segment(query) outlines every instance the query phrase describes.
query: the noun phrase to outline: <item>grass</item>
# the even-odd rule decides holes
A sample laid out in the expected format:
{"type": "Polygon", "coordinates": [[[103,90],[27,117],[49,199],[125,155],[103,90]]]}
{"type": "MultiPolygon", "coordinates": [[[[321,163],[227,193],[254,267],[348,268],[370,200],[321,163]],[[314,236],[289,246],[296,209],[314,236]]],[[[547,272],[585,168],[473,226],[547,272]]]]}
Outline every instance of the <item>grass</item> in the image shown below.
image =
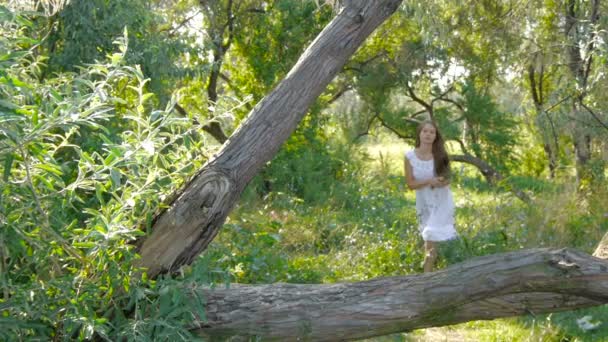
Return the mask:
{"type": "MultiPolygon", "coordinates": [[[[360,154],[361,172],[343,172],[349,176],[333,184],[328,199],[310,204],[287,192],[274,191],[262,197],[251,196],[234,210],[225,226],[207,252],[205,257],[215,260],[214,269],[221,269],[232,282],[250,283],[288,282],[299,283],[328,283],[340,281],[358,281],[383,276],[415,274],[421,272],[422,242],[417,229],[413,192],[404,190],[402,165],[403,152],[409,147],[401,143],[365,145],[360,154]]],[[[457,228],[466,245],[454,259],[443,260],[441,265],[456,262],[465,257],[491,254],[531,247],[574,247],[590,253],[608,229],[606,203],[608,192],[581,196],[568,182],[550,184],[523,178],[518,181],[526,183],[534,201],[530,207],[507,192],[492,190],[472,168],[455,166],[453,189],[457,210],[457,228]]],[[[608,306],[544,315],[472,322],[446,327],[419,330],[408,334],[398,334],[370,340],[371,341],[608,341],[608,306]],[[598,324],[592,329],[584,330],[576,321],[590,315],[590,321],[598,324]]]]}

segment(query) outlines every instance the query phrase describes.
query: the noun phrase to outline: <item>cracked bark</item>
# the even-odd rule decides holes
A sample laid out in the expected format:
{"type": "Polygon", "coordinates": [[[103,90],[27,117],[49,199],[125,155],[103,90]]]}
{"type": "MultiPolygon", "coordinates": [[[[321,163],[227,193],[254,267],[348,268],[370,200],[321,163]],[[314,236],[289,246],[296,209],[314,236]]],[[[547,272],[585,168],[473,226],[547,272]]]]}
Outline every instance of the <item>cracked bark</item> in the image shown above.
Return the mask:
{"type": "Polygon", "coordinates": [[[430,327],[442,326],[474,320],[484,320],[528,314],[535,314],[576,309],[608,303],[608,261],[571,249],[533,249],[476,258],[436,272],[410,276],[379,278],[362,282],[313,285],[291,284],[277,284],[253,286],[233,285],[227,289],[197,289],[206,300],[207,320],[194,322],[193,331],[212,339],[235,337],[266,340],[306,340],[319,341],[354,340],[430,327]]]}

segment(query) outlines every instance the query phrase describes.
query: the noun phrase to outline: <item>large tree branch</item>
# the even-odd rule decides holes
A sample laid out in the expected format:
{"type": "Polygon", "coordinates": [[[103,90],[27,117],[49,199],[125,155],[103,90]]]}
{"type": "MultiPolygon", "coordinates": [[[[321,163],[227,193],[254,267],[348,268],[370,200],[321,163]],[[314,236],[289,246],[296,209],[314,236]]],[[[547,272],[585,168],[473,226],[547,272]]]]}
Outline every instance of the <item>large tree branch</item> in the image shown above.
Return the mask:
{"type": "Polygon", "coordinates": [[[389,53],[385,50],[382,50],[375,55],[363,61],[357,63],[357,66],[346,66],[342,69],[345,71],[355,71],[359,73],[363,73],[363,68],[372,62],[382,57],[386,57],[389,53]]]}
{"type": "Polygon", "coordinates": [[[503,179],[503,176],[491,166],[483,160],[471,155],[450,155],[450,160],[452,161],[466,163],[477,167],[482,174],[490,184],[494,184],[503,179]]]}
{"type": "Polygon", "coordinates": [[[138,265],[146,269],[151,278],[161,273],[177,271],[180,266],[191,262],[214,238],[245,187],[258,172],[277,152],[282,144],[292,133],[311,105],[370,33],[396,10],[402,0],[382,0],[374,1],[352,0],[330,23],[309,46],[286,77],[268,96],[261,100],[221,149],[186,186],[170,207],[155,219],[150,236],[140,245],[138,265]]]}
{"type": "Polygon", "coordinates": [[[229,289],[198,289],[207,301],[206,320],[193,323],[197,332],[212,339],[230,336],[268,340],[298,340],[327,341],[360,339],[430,327],[447,325],[474,320],[485,320],[532,313],[537,314],[608,304],[608,262],[571,249],[533,249],[475,258],[437,272],[411,276],[381,278],[363,282],[315,285],[277,284],[257,286],[232,285],[229,289]]]}
{"type": "MultiPolygon", "coordinates": [[[[220,123],[216,121],[212,121],[202,126],[202,129],[209,134],[216,140],[221,143],[225,142],[227,138],[221,127],[220,123]]],[[[187,118],[188,114],[186,110],[180,105],[176,102],[175,108],[180,115],[187,118]]],[[[195,118],[193,118],[193,122],[198,125],[199,121],[195,118]]]]}
{"type": "Polygon", "coordinates": [[[415,94],[413,88],[408,84],[405,85],[405,86],[410,98],[414,101],[418,103],[426,109],[426,110],[429,114],[431,121],[433,118],[433,106],[422,99],[415,94]]]}
{"type": "Polygon", "coordinates": [[[365,130],[365,131],[358,133],[356,137],[352,140],[356,141],[364,136],[370,135],[369,134],[373,123],[378,117],[378,112],[368,119],[367,126],[365,130]]]}
{"type": "MultiPolygon", "coordinates": [[[[220,29],[210,30],[215,32],[213,43],[213,62],[207,85],[207,94],[210,111],[212,113],[211,109],[216,105],[218,98],[218,81],[221,76],[221,69],[227,52],[232,44],[234,37],[236,15],[234,13],[234,5],[233,0],[228,0],[226,7],[226,21],[220,29]],[[228,32],[226,40],[223,36],[226,31],[228,32]]],[[[212,121],[206,127],[208,132],[217,140],[223,144],[228,138],[218,122],[212,121]]]]}
{"type": "Polygon", "coordinates": [[[217,30],[214,36],[213,43],[214,48],[213,51],[213,60],[212,67],[207,86],[208,100],[212,106],[216,104],[218,96],[217,91],[217,84],[225,55],[231,45],[233,38],[235,17],[233,15],[233,0],[228,0],[226,11],[227,21],[221,29],[217,30]],[[228,31],[228,38],[224,39],[224,33],[227,27],[228,31]]]}
{"type": "MultiPolygon", "coordinates": [[[[393,133],[401,139],[408,140],[410,137],[400,132],[389,124],[382,118],[381,113],[376,113],[369,119],[366,130],[358,134],[354,139],[355,142],[360,138],[364,136],[368,135],[372,127],[373,122],[377,120],[379,121],[381,126],[387,129],[393,133]]],[[[421,120],[415,119],[416,113],[411,116],[403,119],[403,120],[411,123],[416,125],[420,124],[421,120]]],[[[421,112],[426,112],[425,110],[421,112]]]]}
{"type": "Polygon", "coordinates": [[[352,89],[352,85],[348,84],[343,86],[334,94],[333,94],[331,98],[327,101],[328,105],[333,103],[343,96],[345,93],[352,89]]]}
{"type": "Polygon", "coordinates": [[[544,103],[544,97],[543,86],[545,77],[544,73],[545,74],[544,70],[545,68],[545,64],[546,63],[542,62],[540,67],[539,80],[538,91],[539,89],[539,103],[542,104],[544,103]]]}
{"type": "MultiPolygon", "coordinates": [[[[470,155],[450,155],[450,160],[453,161],[465,163],[472,165],[478,168],[478,169],[490,184],[495,185],[499,182],[505,178],[501,174],[487,163],[483,160],[474,156],[470,155]]],[[[530,203],[530,198],[526,193],[519,189],[511,188],[510,191],[517,197],[526,203],[530,203]]]]}
{"type": "Polygon", "coordinates": [[[465,109],[463,105],[459,103],[455,100],[448,98],[442,97],[434,100],[447,102],[452,104],[458,108],[461,112],[465,112],[465,109]]]}
{"type": "MultiPolygon", "coordinates": [[[[538,94],[535,75],[535,70],[534,66],[531,62],[528,67],[528,77],[530,84],[530,89],[532,94],[532,98],[534,103],[537,108],[540,108],[542,105],[542,101],[540,98],[541,95],[538,94]]],[[[539,82],[542,84],[542,78],[539,82]]]]}
{"type": "Polygon", "coordinates": [[[580,104],[586,109],[589,113],[601,126],[607,130],[608,130],[608,125],[602,121],[594,111],[590,108],[581,100],[580,104]]]}
{"type": "Polygon", "coordinates": [[[557,166],[557,156],[559,149],[559,144],[555,126],[553,120],[549,114],[549,112],[543,109],[544,103],[543,85],[545,76],[544,75],[544,63],[541,57],[540,70],[538,73],[538,85],[536,78],[536,69],[534,65],[536,64],[536,59],[539,59],[540,53],[536,52],[534,55],[534,59],[528,66],[528,75],[532,97],[536,110],[537,116],[542,118],[543,113],[549,123],[553,139],[553,144],[551,144],[551,138],[546,138],[543,133],[543,145],[548,161],[551,179],[555,177],[555,170],[557,166]]]}
{"type": "Polygon", "coordinates": [[[191,15],[182,20],[180,23],[175,26],[166,28],[166,29],[159,30],[159,33],[170,30],[169,31],[168,35],[171,39],[172,38],[176,35],[181,28],[187,24],[194,18],[200,14],[202,12],[200,10],[196,11],[191,15]]]}
{"type": "MultiPolygon", "coordinates": [[[[402,139],[406,139],[407,137],[402,133],[397,130],[388,124],[386,122],[378,113],[377,117],[380,122],[382,126],[388,129],[400,138],[402,139]]],[[[421,123],[417,120],[411,118],[407,118],[403,120],[413,123],[417,124],[421,123]]]]}
{"type": "Polygon", "coordinates": [[[466,147],[464,143],[461,139],[452,139],[455,141],[459,144],[462,152],[463,153],[466,155],[471,155],[466,147]]]}
{"type": "Polygon", "coordinates": [[[568,66],[572,74],[575,78],[578,84],[582,86],[584,77],[584,69],[579,42],[579,34],[577,25],[576,0],[567,0],[565,5],[566,9],[565,18],[565,32],[568,43],[567,49],[569,58],[568,62],[568,66]]]}
{"type": "Polygon", "coordinates": [[[560,105],[571,98],[572,98],[572,95],[568,95],[566,96],[545,110],[547,113],[558,107],[560,105]]]}
{"type": "Polygon", "coordinates": [[[435,97],[430,104],[432,108],[434,104],[437,101],[442,101],[453,104],[455,106],[462,112],[464,113],[465,109],[463,105],[455,100],[446,97],[448,94],[454,90],[454,85],[452,84],[449,88],[435,97]]]}

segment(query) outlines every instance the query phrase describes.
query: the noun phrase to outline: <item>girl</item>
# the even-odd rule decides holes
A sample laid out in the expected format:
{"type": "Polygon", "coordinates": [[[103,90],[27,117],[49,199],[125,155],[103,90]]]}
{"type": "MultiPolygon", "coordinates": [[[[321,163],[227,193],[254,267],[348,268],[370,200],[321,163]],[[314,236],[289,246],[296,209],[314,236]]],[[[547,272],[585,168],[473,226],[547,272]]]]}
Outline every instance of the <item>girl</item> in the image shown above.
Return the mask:
{"type": "Polygon", "coordinates": [[[449,159],[445,147],[445,143],[434,121],[424,121],[417,127],[415,149],[406,152],[404,162],[406,181],[409,188],[416,191],[416,209],[420,231],[425,242],[424,272],[432,272],[437,256],[437,242],[449,240],[456,238],[457,234],[454,228],[454,206],[452,193],[449,187],[449,159]]]}

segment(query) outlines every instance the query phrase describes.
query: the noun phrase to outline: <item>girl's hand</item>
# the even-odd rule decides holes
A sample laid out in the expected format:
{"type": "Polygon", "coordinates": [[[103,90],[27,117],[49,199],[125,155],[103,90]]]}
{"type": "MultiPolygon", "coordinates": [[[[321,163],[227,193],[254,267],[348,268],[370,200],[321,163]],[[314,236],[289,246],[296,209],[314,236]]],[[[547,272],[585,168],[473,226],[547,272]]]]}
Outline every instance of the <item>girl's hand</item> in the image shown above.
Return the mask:
{"type": "Polygon", "coordinates": [[[429,186],[432,188],[435,188],[444,187],[448,185],[449,185],[450,181],[444,177],[439,176],[441,177],[436,177],[432,178],[429,182],[429,186]]]}
{"type": "Polygon", "coordinates": [[[438,179],[440,183],[438,186],[439,187],[444,187],[450,184],[450,180],[445,178],[446,177],[438,177],[438,179]]]}
{"type": "Polygon", "coordinates": [[[435,177],[430,180],[429,184],[431,188],[440,187],[442,184],[442,177],[435,177]]]}

